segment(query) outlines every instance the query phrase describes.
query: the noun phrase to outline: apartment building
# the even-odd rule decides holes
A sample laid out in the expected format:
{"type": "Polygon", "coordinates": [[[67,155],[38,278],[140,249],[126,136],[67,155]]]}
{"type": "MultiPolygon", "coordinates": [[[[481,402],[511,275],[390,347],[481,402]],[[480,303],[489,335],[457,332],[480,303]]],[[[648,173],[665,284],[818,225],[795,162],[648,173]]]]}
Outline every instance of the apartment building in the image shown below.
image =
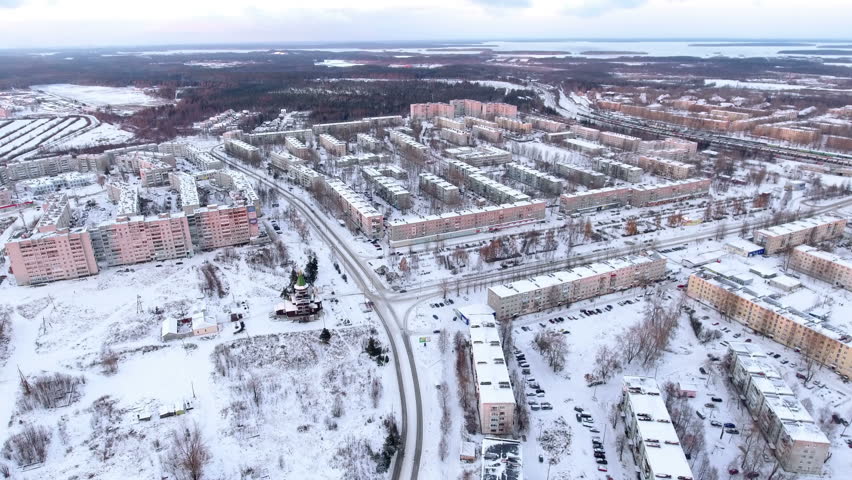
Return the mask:
{"type": "Polygon", "coordinates": [[[365,117],[362,120],[366,122],[373,128],[384,128],[391,127],[400,126],[404,124],[404,120],[402,116],[398,115],[387,115],[389,116],[365,117]]]}
{"type": "Polygon", "coordinates": [[[613,208],[617,208],[629,204],[632,194],[632,187],[609,187],[570,194],[564,194],[560,196],[560,212],[567,213],[597,211],[613,208]]]}
{"type": "MultiPolygon", "coordinates": [[[[171,173],[169,179],[171,188],[178,191],[179,201],[181,208],[186,215],[192,215],[196,209],[200,207],[200,198],[198,194],[196,179],[192,176],[182,172],[171,173]]],[[[135,212],[131,213],[126,211],[118,214],[118,216],[127,215],[133,215],[138,213],[138,207],[135,212]]],[[[138,197],[134,191],[134,197],[138,197]]]]}
{"type": "Polygon", "coordinates": [[[757,230],[754,235],[753,242],[764,247],[767,254],[772,254],[807,243],[812,244],[835,239],[843,236],[847,220],[835,214],[828,214],[775,226],[769,228],[757,230]]]}
{"type": "Polygon", "coordinates": [[[23,180],[17,182],[16,187],[19,191],[23,190],[33,195],[41,195],[54,192],[63,188],[80,188],[94,183],[93,175],[89,174],[84,174],[74,171],[70,171],[51,177],[42,177],[23,180]]]}
{"type": "Polygon", "coordinates": [[[500,128],[522,134],[528,134],[532,132],[532,123],[524,122],[517,118],[513,118],[502,116],[497,116],[494,121],[500,128]]]}
{"type": "Polygon", "coordinates": [[[565,123],[557,121],[551,120],[545,118],[533,116],[528,116],[527,121],[532,125],[534,129],[552,133],[564,131],[567,127],[565,123]]]}
{"type": "Polygon", "coordinates": [[[586,168],[575,165],[571,165],[563,163],[556,163],[556,173],[570,182],[582,185],[590,189],[598,189],[603,188],[608,178],[602,173],[586,168]]]}
{"type": "Polygon", "coordinates": [[[299,158],[307,160],[311,158],[311,150],[303,141],[298,138],[291,136],[287,136],[289,137],[285,137],[285,147],[289,153],[299,158]]]}
{"type": "Polygon", "coordinates": [[[429,119],[437,117],[455,117],[455,107],[447,103],[422,103],[420,104],[410,104],[410,115],[411,119],[429,119]]]}
{"type": "Polygon", "coordinates": [[[672,160],[649,156],[642,155],[638,157],[637,166],[652,174],[675,180],[683,180],[695,176],[696,172],[696,166],[694,165],[672,160]]]}
{"type": "Polygon", "coordinates": [[[697,152],[697,143],[695,142],[673,137],[668,137],[662,140],[642,141],[637,149],[638,153],[672,160],[683,161],[693,157],[697,152]]]}
{"type": "Polygon", "coordinates": [[[335,179],[327,179],[325,183],[330,193],[340,207],[344,215],[353,226],[369,237],[376,238],[380,237],[382,233],[384,220],[383,215],[370,205],[370,204],[364,197],[350,189],[346,184],[339,180],[335,179]]]}
{"type": "Polygon", "coordinates": [[[516,106],[504,103],[483,102],[467,99],[456,99],[449,102],[454,108],[454,115],[444,115],[447,116],[471,116],[483,119],[491,120],[498,116],[511,117],[517,117],[518,112],[516,106]]]}
{"type": "Polygon", "coordinates": [[[400,209],[407,209],[411,206],[410,192],[393,180],[393,179],[386,176],[380,171],[371,167],[364,167],[362,170],[363,175],[372,185],[376,194],[394,207],[400,209]]]}
{"type": "Polygon", "coordinates": [[[530,167],[517,163],[508,163],[506,172],[508,177],[529,185],[547,194],[561,194],[563,186],[563,181],[554,176],[530,167]]]}
{"type": "Polygon", "coordinates": [[[254,218],[254,225],[250,224],[248,207],[244,205],[235,206],[215,205],[197,208],[189,220],[190,230],[192,241],[196,248],[203,251],[232,246],[247,244],[253,236],[252,231],[257,229],[257,220],[254,218]]]}
{"type": "Polygon", "coordinates": [[[814,144],[820,139],[821,133],[819,129],[799,126],[774,124],[762,124],[754,127],[753,131],[754,135],[768,137],[796,144],[814,144]]]}
{"type": "Polygon", "coordinates": [[[429,148],[401,130],[391,130],[389,136],[391,143],[397,146],[402,154],[414,160],[425,160],[429,155],[429,148]]]}
{"type": "Polygon", "coordinates": [[[139,169],[138,173],[140,178],[141,185],[147,188],[165,185],[168,183],[169,175],[174,169],[174,165],[158,159],[145,157],[139,160],[139,169]]]}
{"type": "Polygon", "coordinates": [[[490,145],[482,145],[477,147],[462,147],[447,149],[443,152],[450,157],[476,167],[501,165],[512,161],[512,154],[509,152],[490,145]]]}
{"type": "Polygon", "coordinates": [[[89,232],[82,228],[68,229],[67,227],[43,232],[38,231],[30,235],[20,235],[12,238],[4,245],[9,260],[11,273],[15,276],[18,285],[30,285],[78,278],[98,274],[98,268],[94,255],[89,232]]]}
{"type": "Polygon", "coordinates": [[[236,134],[232,138],[238,139],[255,146],[260,145],[279,144],[286,143],[286,138],[294,138],[306,144],[313,142],[314,138],[312,129],[298,129],[296,130],[284,130],[264,132],[249,133],[245,133],[241,131],[227,132],[230,134],[236,134]]]}
{"type": "Polygon", "coordinates": [[[465,128],[471,128],[475,126],[481,126],[491,128],[499,131],[499,127],[495,122],[471,116],[463,117],[465,128]]]}
{"type": "Polygon", "coordinates": [[[188,144],[176,142],[166,142],[158,145],[158,152],[169,156],[184,158],[200,170],[213,170],[223,168],[223,163],[218,159],[214,157],[210,154],[201,150],[196,146],[188,144]]]}
{"type": "Polygon", "coordinates": [[[466,127],[464,120],[458,120],[446,117],[435,117],[434,123],[437,128],[449,128],[464,131],[466,127]]]}
{"type": "Polygon", "coordinates": [[[569,131],[575,135],[578,138],[586,140],[593,142],[598,142],[600,135],[600,130],[575,124],[571,126],[569,131]]]}
{"type": "Polygon", "coordinates": [[[513,226],[521,225],[544,219],[546,212],[546,201],[530,201],[471,209],[437,215],[424,216],[416,219],[396,219],[389,223],[389,237],[391,245],[396,247],[469,235],[492,229],[509,228],[513,226]]]}
{"type": "Polygon", "coordinates": [[[582,139],[574,138],[567,138],[561,134],[551,134],[551,136],[546,138],[554,139],[562,145],[571,150],[580,152],[590,156],[599,156],[605,152],[605,147],[596,143],[582,139]]]}
{"type": "Polygon", "coordinates": [[[441,128],[439,132],[440,138],[450,143],[461,146],[466,146],[471,144],[471,134],[465,131],[453,128],[441,128]]]}
{"type": "Polygon", "coordinates": [[[455,205],[461,202],[460,191],[458,187],[435,175],[427,173],[423,173],[419,175],[419,186],[421,191],[449,205],[455,205]]]}
{"type": "Polygon", "coordinates": [[[4,184],[17,181],[48,176],[53,176],[74,170],[74,166],[70,155],[62,155],[48,158],[10,161],[0,166],[0,183],[4,184]]]}
{"type": "Polygon", "coordinates": [[[478,168],[459,160],[447,159],[444,163],[447,173],[450,178],[461,178],[464,185],[473,192],[490,200],[495,203],[512,203],[525,201],[529,201],[531,197],[517,190],[502,184],[485,176],[484,172],[478,168]]]}
{"type": "Polygon", "coordinates": [[[822,251],[812,246],[800,245],[793,249],[790,257],[789,268],[803,273],[848,290],[852,290],[852,261],[840,257],[834,254],[822,251]]]}
{"type": "Polygon", "coordinates": [[[822,473],[824,462],[829,455],[830,441],[815,422],[810,414],[794,393],[771,364],[768,357],[754,343],[734,342],[729,344],[729,353],[732,360],[728,373],[768,443],[775,446],[773,451],[781,466],[787,472],[809,475],[818,475],[822,473]]]}
{"type": "Polygon", "coordinates": [[[350,136],[355,133],[369,131],[371,124],[369,120],[363,119],[361,120],[353,121],[322,124],[317,124],[312,126],[312,132],[316,135],[327,133],[333,135],[342,135],[348,138],[350,136]]]}
{"type": "Polygon", "coordinates": [[[390,156],[386,154],[362,153],[361,154],[347,155],[336,159],[335,164],[337,167],[344,168],[357,165],[374,164],[380,164],[390,162],[390,156]]]}
{"type": "Polygon", "coordinates": [[[628,151],[635,151],[638,149],[641,139],[639,138],[614,132],[601,131],[597,141],[604,145],[628,151]]]}
{"type": "Polygon", "coordinates": [[[240,140],[233,139],[225,140],[225,150],[230,154],[245,161],[261,161],[261,154],[259,148],[240,140]]]}
{"type": "Polygon", "coordinates": [[[631,187],[632,193],[631,192],[630,205],[637,207],[641,207],[654,206],[679,201],[685,200],[709,194],[711,179],[694,179],[692,180],[683,180],[651,185],[637,185],[631,187]]]}
{"type": "Polygon", "coordinates": [[[106,185],[107,194],[110,201],[117,205],[116,214],[118,216],[138,215],[140,211],[140,206],[138,190],[138,186],[120,182],[112,182],[106,185]]]}
{"type": "Polygon", "coordinates": [[[288,177],[295,183],[306,189],[314,189],[319,183],[323,182],[323,176],[319,173],[305,165],[300,164],[292,167],[288,170],[288,177]]]}
{"type": "Polygon", "coordinates": [[[105,266],[114,266],[187,257],[192,255],[193,247],[187,215],[183,213],[165,213],[145,218],[140,215],[118,217],[113,221],[99,225],[90,231],[91,244],[97,261],[105,266]]]}
{"type": "Polygon", "coordinates": [[[648,255],[624,257],[592,264],[488,288],[488,304],[496,312],[498,319],[509,319],[586,299],[605,295],[618,291],[649,283],[666,276],[666,259],[654,251],[648,255]]]}
{"type": "Polygon", "coordinates": [[[810,295],[804,290],[790,293],[780,288],[774,288],[768,283],[754,282],[746,285],[735,280],[733,273],[705,272],[690,275],[687,287],[688,296],[719,311],[723,315],[743,324],[754,330],[827,366],[841,375],[852,376],[852,336],[848,332],[843,317],[836,321],[827,320],[827,316],[815,311],[816,315],[804,312],[816,302],[816,294],[810,295]],[[811,297],[811,305],[803,305],[801,299],[811,297]]]}
{"type": "Polygon", "coordinates": [[[290,169],[296,166],[305,164],[305,160],[303,158],[297,157],[288,152],[282,151],[280,152],[271,152],[269,156],[271,165],[285,172],[289,172],[290,169]]]}
{"type": "Polygon", "coordinates": [[[473,368],[478,401],[479,420],[482,433],[486,435],[505,435],[513,433],[515,400],[494,311],[487,305],[472,304],[455,309],[456,314],[469,326],[471,349],[471,364],[473,368]]]}
{"type": "Polygon", "coordinates": [[[141,152],[158,153],[158,146],[155,142],[150,144],[136,145],[105,150],[102,154],[108,164],[112,164],[116,162],[117,157],[133,153],[141,152]]]}
{"type": "Polygon", "coordinates": [[[328,154],[335,156],[342,156],[347,154],[347,143],[329,134],[319,134],[319,144],[325,149],[328,154]]]}
{"type": "Polygon", "coordinates": [[[356,141],[358,146],[362,149],[371,152],[376,152],[381,151],[383,146],[383,142],[375,137],[371,135],[364,133],[358,133],[356,137],[356,141]]]}
{"type": "Polygon", "coordinates": [[[603,158],[596,158],[593,163],[593,168],[598,171],[612,177],[631,183],[637,183],[642,181],[642,176],[644,172],[641,168],[614,160],[603,158]]]}
{"type": "Polygon", "coordinates": [[[483,139],[489,142],[494,143],[499,143],[503,141],[503,131],[497,128],[481,125],[474,125],[472,128],[472,137],[479,139],[483,139]]]}
{"type": "Polygon", "coordinates": [[[677,479],[686,480],[694,477],[672,422],[660,389],[655,379],[651,377],[625,376],[623,380],[623,392],[620,406],[623,413],[625,433],[628,445],[638,469],[637,476],[642,480],[677,479]]]}
{"type": "Polygon", "coordinates": [[[229,195],[235,203],[242,204],[247,206],[251,218],[255,218],[262,215],[261,206],[261,202],[251,183],[246,175],[241,172],[234,170],[218,170],[210,172],[210,178],[216,185],[225,190],[227,190],[229,195]]]}

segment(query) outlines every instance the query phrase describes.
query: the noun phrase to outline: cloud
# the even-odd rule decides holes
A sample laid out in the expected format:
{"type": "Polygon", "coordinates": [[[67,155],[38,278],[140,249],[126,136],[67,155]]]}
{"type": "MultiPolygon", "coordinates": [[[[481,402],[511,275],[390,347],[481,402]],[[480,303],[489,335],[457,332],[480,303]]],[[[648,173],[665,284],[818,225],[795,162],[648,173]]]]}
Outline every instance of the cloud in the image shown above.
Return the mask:
{"type": "Polygon", "coordinates": [[[484,6],[488,7],[497,8],[527,8],[531,6],[531,0],[471,0],[473,3],[484,6]]]}
{"type": "Polygon", "coordinates": [[[567,7],[564,11],[566,15],[585,17],[596,17],[612,11],[624,9],[630,9],[640,7],[649,0],[584,0],[580,5],[567,7]]]}

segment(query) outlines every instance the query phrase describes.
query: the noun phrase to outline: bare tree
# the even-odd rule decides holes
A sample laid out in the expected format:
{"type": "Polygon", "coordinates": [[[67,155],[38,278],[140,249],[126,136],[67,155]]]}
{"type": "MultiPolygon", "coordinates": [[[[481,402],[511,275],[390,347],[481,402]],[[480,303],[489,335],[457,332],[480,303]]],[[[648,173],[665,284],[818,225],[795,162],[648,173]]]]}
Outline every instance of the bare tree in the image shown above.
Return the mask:
{"type": "Polygon", "coordinates": [[[173,431],[171,437],[172,442],[163,461],[165,469],[178,480],[200,480],[204,478],[204,471],[211,458],[210,450],[202,437],[201,431],[197,423],[193,423],[191,427],[185,428],[183,432],[173,431]]]}

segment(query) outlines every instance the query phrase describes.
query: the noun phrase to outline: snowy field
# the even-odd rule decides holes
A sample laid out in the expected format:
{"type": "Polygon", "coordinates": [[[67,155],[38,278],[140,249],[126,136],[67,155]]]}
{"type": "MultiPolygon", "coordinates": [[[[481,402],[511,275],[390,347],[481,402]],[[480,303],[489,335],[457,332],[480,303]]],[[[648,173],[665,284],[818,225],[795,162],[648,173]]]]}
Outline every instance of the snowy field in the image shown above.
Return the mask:
{"type": "Polygon", "coordinates": [[[153,96],[144,90],[134,87],[115,87],[89,86],[69,84],[51,84],[49,85],[34,85],[31,89],[44,92],[57,97],[79,103],[85,106],[89,106],[98,108],[107,107],[115,108],[121,111],[160,105],[169,103],[164,99],[153,96]]]}
{"type": "Polygon", "coordinates": [[[24,158],[40,152],[43,148],[47,148],[88,130],[99,123],[94,117],[75,115],[48,118],[0,120],[0,157],[9,159],[24,158]]]}

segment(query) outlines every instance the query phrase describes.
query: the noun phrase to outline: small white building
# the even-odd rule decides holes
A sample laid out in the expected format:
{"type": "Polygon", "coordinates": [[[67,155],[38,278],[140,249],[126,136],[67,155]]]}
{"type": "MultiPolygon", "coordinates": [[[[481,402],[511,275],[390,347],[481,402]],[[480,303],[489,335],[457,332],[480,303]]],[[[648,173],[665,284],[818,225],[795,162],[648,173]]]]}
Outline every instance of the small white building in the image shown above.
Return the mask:
{"type": "Polygon", "coordinates": [[[765,251],[763,247],[752,242],[741,238],[737,238],[726,242],[724,247],[727,252],[746,257],[750,257],[758,255],[762,255],[765,251]]]}

